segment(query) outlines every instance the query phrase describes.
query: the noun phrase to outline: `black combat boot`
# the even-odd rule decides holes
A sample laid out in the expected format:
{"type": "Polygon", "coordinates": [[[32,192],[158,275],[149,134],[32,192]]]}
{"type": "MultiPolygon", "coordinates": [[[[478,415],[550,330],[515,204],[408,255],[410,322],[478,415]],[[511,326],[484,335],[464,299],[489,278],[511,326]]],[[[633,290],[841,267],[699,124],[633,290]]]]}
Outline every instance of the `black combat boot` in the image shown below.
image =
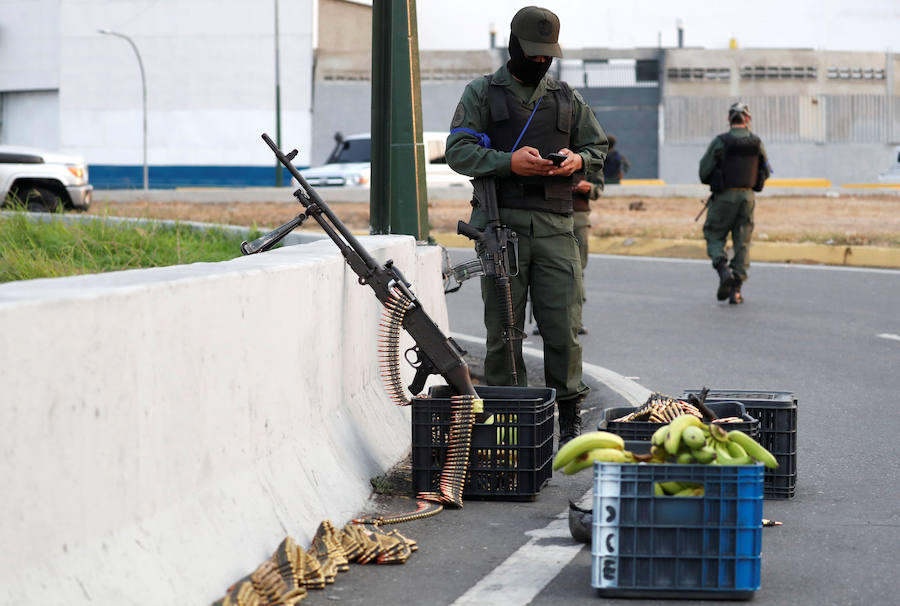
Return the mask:
{"type": "Polygon", "coordinates": [[[728,299],[732,291],[732,287],[734,282],[734,278],[729,268],[728,268],[726,259],[722,259],[713,266],[718,273],[720,281],[717,292],[717,300],[722,301],[728,299]]]}
{"type": "Polygon", "coordinates": [[[730,291],[729,304],[740,304],[744,302],[741,292],[742,280],[736,278],[733,280],[733,284],[730,291]]]}
{"type": "Polygon", "coordinates": [[[580,397],[570,400],[557,402],[559,431],[559,445],[560,447],[581,433],[582,420],[581,419],[581,403],[584,397],[580,397]]]}

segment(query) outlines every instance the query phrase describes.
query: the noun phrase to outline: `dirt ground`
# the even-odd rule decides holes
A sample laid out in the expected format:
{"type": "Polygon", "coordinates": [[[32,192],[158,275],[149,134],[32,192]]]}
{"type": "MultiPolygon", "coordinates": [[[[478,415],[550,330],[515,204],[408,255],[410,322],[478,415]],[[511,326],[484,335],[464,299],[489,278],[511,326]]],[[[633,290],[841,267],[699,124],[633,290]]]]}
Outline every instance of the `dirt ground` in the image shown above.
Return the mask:
{"type": "MultiPolygon", "coordinates": [[[[900,196],[868,196],[812,197],[758,197],[756,205],[754,239],[787,242],[809,242],[900,247],[900,196]]],[[[592,235],[599,237],[607,236],[702,239],[703,218],[693,221],[702,208],[702,200],[691,198],[663,198],[618,197],[600,199],[592,203],[592,235]]],[[[259,203],[144,203],[94,203],[89,214],[199,221],[224,224],[272,228],[293,218],[301,209],[295,202],[259,203]]],[[[469,217],[470,207],[468,199],[431,201],[428,212],[432,231],[455,233],[457,220],[469,217]]],[[[369,203],[334,203],[331,208],[351,230],[365,232],[369,226],[369,203]]],[[[309,222],[301,229],[313,230],[319,226],[309,222]]]]}

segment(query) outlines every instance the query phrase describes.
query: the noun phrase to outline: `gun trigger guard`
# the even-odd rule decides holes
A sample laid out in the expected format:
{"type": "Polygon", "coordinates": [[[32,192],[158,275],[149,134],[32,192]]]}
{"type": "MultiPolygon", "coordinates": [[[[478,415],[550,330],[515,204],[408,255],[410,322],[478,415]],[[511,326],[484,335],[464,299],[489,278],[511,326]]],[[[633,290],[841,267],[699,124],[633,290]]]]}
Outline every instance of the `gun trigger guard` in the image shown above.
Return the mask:
{"type": "Polygon", "coordinates": [[[422,360],[419,354],[419,349],[416,345],[406,350],[404,354],[404,357],[409,364],[414,368],[418,368],[422,364],[422,360]],[[411,358],[411,354],[415,356],[411,358]]]}

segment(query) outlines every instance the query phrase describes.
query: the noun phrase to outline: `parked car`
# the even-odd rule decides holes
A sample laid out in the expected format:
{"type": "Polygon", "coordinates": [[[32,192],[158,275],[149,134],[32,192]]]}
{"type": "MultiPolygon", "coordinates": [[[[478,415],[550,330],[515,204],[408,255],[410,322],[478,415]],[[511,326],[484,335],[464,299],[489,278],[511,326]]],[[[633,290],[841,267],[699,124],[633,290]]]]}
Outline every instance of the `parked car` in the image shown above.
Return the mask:
{"type": "Polygon", "coordinates": [[[889,169],[878,176],[878,181],[885,183],[900,183],[900,145],[894,149],[894,161],[889,169]]]}
{"type": "MultiPolygon", "coordinates": [[[[304,170],[300,172],[312,187],[370,187],[371,171],[371,138],[369,133],[344,136],[337,132],[335,136],[336,145],[324,165],[304,170]]],[[[448,132],[423,132],[423,141],[427,163],[426,168],[426,184],[431,187],[464,186],[469,185],[469,177],[456,173],[447,165],[445,157],[445,148],[448,132]]]]}
{"type": "Polygon", "coordinates": [[[71,208],[86,210],[90,207],[93,187],[89,183],[87,165],[81,156],[59,153],[34,148],[15,146],[0,146],[0,199],[5,205],[21,204],[29,211],[45,212],[71,208]]]}

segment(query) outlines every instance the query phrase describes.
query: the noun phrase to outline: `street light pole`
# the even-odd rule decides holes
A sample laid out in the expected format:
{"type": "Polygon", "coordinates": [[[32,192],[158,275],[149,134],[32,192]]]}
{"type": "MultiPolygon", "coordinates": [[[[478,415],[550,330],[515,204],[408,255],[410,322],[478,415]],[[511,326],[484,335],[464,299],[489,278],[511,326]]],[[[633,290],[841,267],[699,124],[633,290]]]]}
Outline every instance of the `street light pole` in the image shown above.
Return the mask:
{"type": "MultiPolygon", "coordinates": [[[[280,61],[279,40],[280,36],[279,29],[279,4],[278,0],[274,0],[274,17],[275,49],[275,91],[276,113],[276,143],[281,149],[281,102],[280,79],[280,61]]],[[[276,160],[276,187],[283,187],[283,175],[281,163],[276,160]]]]}
{"type": "Polygon", "coordinates": [[[149,175],[147,159],[147,90],[145,72],[141,57],[137,47],[131,38],[124,34],[107,29],[97,29],[100,34],[116,36],[125,39],[131,46],[134,51],[139,65],[142,85],[142,108],[143,128],[142,132],[143,152],[143,189],[148,191],[149,181],[149,175]]]}

